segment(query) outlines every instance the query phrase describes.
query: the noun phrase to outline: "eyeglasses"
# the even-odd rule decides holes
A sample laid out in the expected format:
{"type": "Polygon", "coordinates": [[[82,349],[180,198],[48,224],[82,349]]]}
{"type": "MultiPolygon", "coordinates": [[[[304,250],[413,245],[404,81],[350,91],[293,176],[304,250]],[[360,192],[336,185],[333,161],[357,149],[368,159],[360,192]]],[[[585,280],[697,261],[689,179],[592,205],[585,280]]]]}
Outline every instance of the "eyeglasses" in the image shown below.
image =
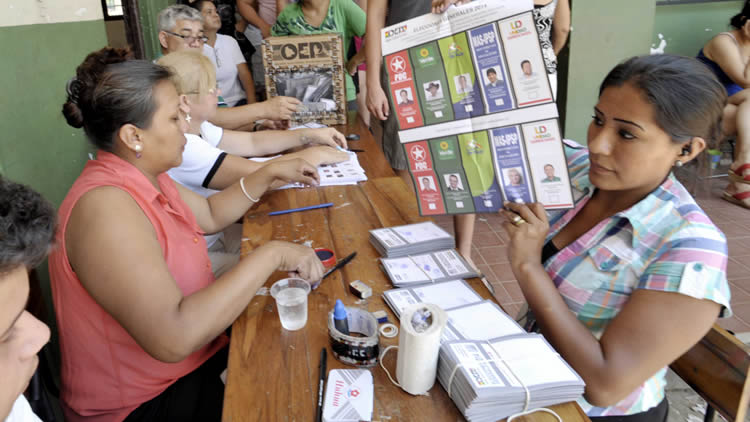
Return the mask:
{"type": "Polygon", "coordinates": [[[208,41],[208,37],[204,36],[197,36],[199,37],[184,35],[180,34],[169,31],[163,31],[166,33],[180,38],[184,40],[189,44],[193,44],[192,43],[197,40],[203,43],[207,42],[208,41]]]}

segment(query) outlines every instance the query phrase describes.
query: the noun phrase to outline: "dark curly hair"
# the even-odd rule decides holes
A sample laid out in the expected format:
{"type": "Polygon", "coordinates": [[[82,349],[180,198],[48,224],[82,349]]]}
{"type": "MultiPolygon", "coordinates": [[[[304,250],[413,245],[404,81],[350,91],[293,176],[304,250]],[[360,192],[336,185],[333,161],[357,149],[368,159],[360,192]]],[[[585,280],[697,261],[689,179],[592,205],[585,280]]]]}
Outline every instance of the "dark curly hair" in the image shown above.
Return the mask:
{"type": "Polygon", "coordinates": [[[5,274],[22,266],[28,269],[36,267],[46,257],[53,239],[56,222],[56,212],[52,205],[38,193],[26,186],[11,181],[0,176],[0,274],[5,274]]]}
{"type": "Polygon", "coordinates": [[[107,151],[112,151],[117,131],[125,124],[129,123],[141,128],[148,128],[157,107],[153,97],[153,89],[159,82],[169,80],[170,72],[165,68],[147,61],[133,59],[130,50],[106,47],[88,55],[83,62],[76,70],[76,76],[67,83],[67,99],[62,110],[68,124],[76,128],[83,127],[90,141],[98,148],[107,151]]]}
{"type": "Polygon", "coordinates": [[[738,29],[742,28],[750,15],[750,0],[746,0],[740,13],[733,16],[730,20],[730,25],[735,28],[738,29]]]}

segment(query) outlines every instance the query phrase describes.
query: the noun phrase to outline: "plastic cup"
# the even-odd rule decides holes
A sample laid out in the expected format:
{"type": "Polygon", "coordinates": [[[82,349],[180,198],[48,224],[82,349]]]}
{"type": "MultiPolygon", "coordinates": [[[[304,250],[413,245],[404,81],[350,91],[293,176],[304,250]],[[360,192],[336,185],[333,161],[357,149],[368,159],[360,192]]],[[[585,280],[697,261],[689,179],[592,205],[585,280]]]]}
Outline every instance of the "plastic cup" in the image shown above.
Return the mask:
{"type": "Polygon", "coordinates": [[[281,324],[284,329],[291,331],[298,330],[304,327],[307,321],[308,309],[308,295],[311,289],[310,285],[307,281],[297,278],[288,278],[279,280],[273,284],[270,290],[271,295],[275,299],[281,324]]]}

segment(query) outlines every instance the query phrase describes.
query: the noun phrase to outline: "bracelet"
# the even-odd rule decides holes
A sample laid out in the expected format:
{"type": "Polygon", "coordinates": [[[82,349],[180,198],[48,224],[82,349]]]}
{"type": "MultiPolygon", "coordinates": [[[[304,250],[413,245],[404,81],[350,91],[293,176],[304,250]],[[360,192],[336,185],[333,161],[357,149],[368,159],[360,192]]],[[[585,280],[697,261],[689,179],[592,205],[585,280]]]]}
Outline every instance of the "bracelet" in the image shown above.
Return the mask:
{"type": "Polygon", "coordinates": [[[245,177],[243,176],[240,180],[240,186],[242,191],[247,198],[254,203],[256,203],[260,200],[258,199],[254,199],[246,190],[244,186],[244,181],[245,177]]]}

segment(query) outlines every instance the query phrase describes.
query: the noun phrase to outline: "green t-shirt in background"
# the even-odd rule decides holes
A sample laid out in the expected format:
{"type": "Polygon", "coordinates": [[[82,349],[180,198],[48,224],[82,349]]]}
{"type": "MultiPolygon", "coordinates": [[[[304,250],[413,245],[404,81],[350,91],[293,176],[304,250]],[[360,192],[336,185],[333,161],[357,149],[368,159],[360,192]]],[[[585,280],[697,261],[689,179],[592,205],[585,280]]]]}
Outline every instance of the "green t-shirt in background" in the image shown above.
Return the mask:
{"type": "MultiPolygon", "coordinates": [[[[341,33],[343,38],[344,58],[349,50],[354,36],[364,36],[366,28],[366,13],[351,0],[330,0],[328,12],[322,23],[319,27],[315,27],[306,22],[300,3],[293,3],[286,6],[278,17],[271,31],[272,36],[303,35],[329,33],[341,33]]],[[[347,101],[356,100],[356,92],[352,77],[346,72],[346,81],[347,101]]]]}

